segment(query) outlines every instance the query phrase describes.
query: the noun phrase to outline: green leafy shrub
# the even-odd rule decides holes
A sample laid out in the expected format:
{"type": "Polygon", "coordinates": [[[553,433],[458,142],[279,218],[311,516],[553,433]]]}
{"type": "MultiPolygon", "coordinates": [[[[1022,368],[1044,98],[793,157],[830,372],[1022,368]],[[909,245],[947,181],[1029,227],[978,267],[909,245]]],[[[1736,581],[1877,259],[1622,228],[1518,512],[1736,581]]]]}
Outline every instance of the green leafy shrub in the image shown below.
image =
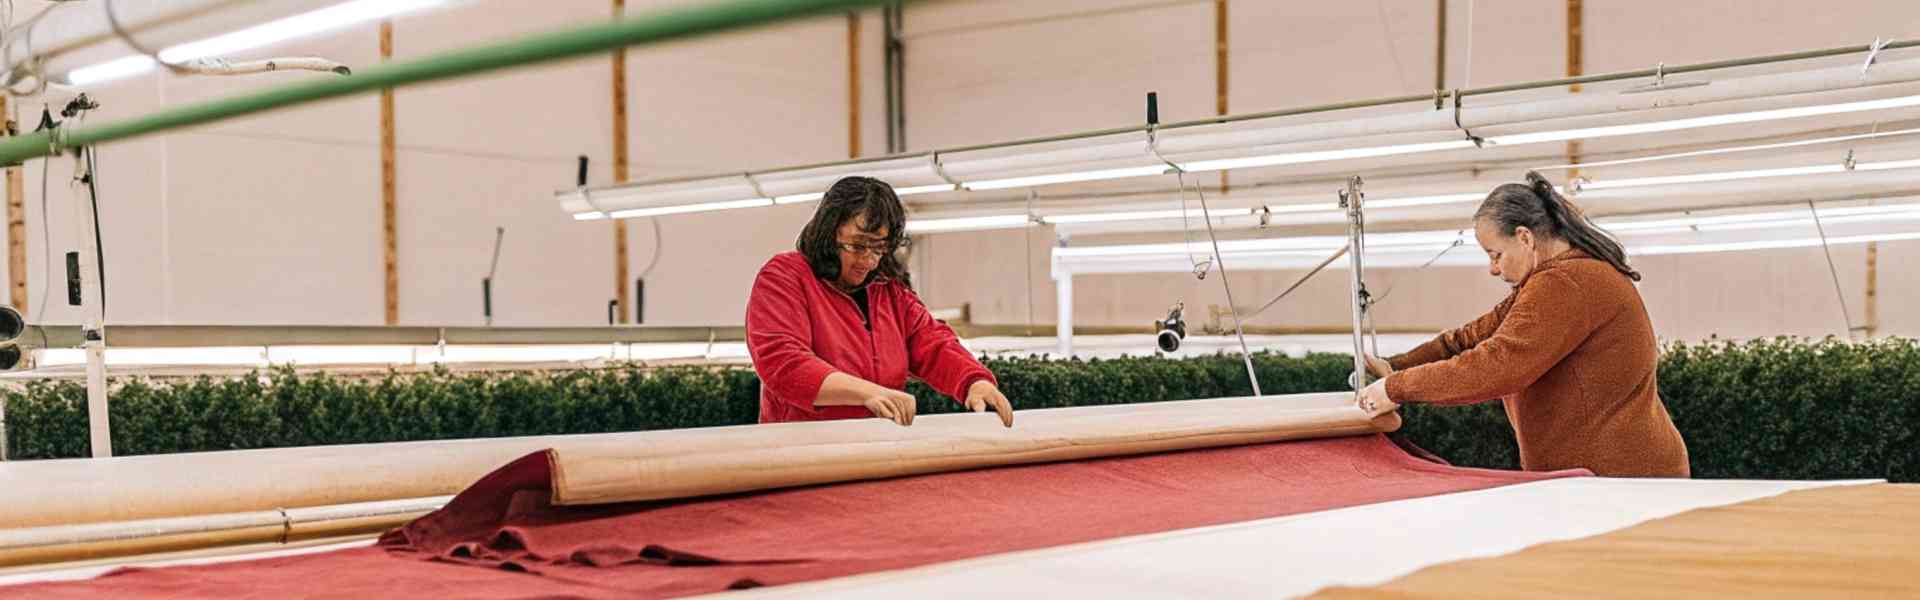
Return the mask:
{"type": "MultiPolygon", "coordinates": [[[[331,444],[624,431],[745,424],[757,421],[759,381],[750,369],[738,367],[623,367],[547,372],[479,373],[427,372],[356,378],[278,369],[248,377],[171,381],[115,380],[112,393],[114,446],[122,455],[331,444]]],[[[1903,339],[1857,343],[1780,339],[1741,343],[1715,342],[1667,347],[1660,366],[1661,394],[1688,444],[1695,476],[1797,479],[1872,477],[1901,481],[1920,481],[1920,442],[1911,428],[1920,422],[1920,343],[1903,339]]],[[[1132,403],[1248,395],[1252,392],[1237,354],[1181,359],[1150,357],[1057,361],[1037,357],[989,359],[1005,393],[1022,409],[1132,403]]],[[[9,458],[26,459],[86,456],[88,450],[84,387],[79,383],[38,381],[2,391],[9,458]]],[[[1512,432],[1497,402],[1469,407],[1405,406],[1403,431],[1416,443],[1461,466],[1518,468],[1512,432]]],[[[1289,394],[1345,390],[1351,357],[1323,353],[1297,358],[1262,352],[1253,358],[1265,394],[1289,394]]],[[[957,412],[962,407],[917,381],[909,385],[925,413],[957,412]]]]}

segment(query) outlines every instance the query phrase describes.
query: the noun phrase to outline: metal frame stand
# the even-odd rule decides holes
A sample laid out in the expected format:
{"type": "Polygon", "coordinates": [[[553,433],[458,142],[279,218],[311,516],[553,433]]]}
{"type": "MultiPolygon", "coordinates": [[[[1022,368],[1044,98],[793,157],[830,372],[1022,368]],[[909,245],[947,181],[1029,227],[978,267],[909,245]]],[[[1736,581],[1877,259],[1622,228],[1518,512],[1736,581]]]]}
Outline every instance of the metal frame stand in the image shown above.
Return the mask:
{"type": "Polygon", "coordinates": [[[1364,339],[1365,324],[1370,320],[1369,311],[1372,299],[1364,280],[1365,233],[1363,180],[1357,175],[1349,178],[1346,187],[1339,193],[1339,205],[1345,210],[1348,221],[1348,255],[1350,259],[1350,289],[1352,294],[1353,356],[1355,371],[1349,381],[1357,392],[1372,382],[1367,367],[1364,339]]]}

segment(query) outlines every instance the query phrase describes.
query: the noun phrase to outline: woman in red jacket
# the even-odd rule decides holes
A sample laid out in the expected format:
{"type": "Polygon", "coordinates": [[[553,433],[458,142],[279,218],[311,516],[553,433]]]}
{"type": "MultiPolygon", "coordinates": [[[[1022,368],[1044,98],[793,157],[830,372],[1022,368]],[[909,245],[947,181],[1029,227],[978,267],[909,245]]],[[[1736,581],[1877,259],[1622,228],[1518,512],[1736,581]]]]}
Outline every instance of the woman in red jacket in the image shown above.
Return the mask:
{"type": "Polygon", "coordinates": [[[882,417],[907,427],[917,412],[914,397],[902,391],[910,373],[979,413],[991,406],[1007,428],[1014,422],[1009,400],[997,389],[997,379],[961,345],[954,331],[933,318],[914,291],[894,251],[904,245],[905,210],[890,185],[868,177],[848,177],[833,184],[796,241],[796,250],[778,254],[765,264],[756,277],[747,308],[746,329],[749,352],[761,381],[760,416],[761,423],[882,417]]]}

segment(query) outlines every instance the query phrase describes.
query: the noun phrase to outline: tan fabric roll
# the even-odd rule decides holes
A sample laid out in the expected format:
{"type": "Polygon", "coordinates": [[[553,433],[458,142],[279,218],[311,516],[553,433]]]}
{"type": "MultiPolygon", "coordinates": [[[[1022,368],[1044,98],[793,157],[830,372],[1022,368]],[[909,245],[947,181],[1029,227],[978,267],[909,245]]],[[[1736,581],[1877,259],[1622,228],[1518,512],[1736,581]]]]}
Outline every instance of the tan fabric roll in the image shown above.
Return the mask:
{"type": "Polygon", "coordinates": [[[637,444],[620,440],[597,441],[553,450],[555,503],[573,505],[690,497],[990,467],[1391,431],[1400,425],[1397,414],[1374,419],[1354,406],[1351,392],[1054,409],[1017,413],[1014,428],[1001,428],[991,414],[931,415],[917,419],[911,428],[880,421],[794,423],[708,430],[681,436],[660,436],[637,444]]]}
{"type": "Polygon", "coordinates": [[[1398,428],[1397,415],[1371,420],[1354,406],[1351,392],[1019,411],[1014,429],[1003,428],[993,414],[926,415],[908,429],[880,420],[777,424],[605,434],[394,443],[0,463],[0,529],[244,512],[450,495],[512,459],[550,448],[555,452],[560,500],[571,504],[680,497],[1004,465],[1386,431],[1398,428]]]}
{"type": "Polygon", "coordinates": [[[448,500],[444,497],[279,510],[0,530],[0,566],[30,565],[123,556],[134,556],[215,547],[266,543],[285,544],[311,540],[382,532],[427,514],[448,500]]]}

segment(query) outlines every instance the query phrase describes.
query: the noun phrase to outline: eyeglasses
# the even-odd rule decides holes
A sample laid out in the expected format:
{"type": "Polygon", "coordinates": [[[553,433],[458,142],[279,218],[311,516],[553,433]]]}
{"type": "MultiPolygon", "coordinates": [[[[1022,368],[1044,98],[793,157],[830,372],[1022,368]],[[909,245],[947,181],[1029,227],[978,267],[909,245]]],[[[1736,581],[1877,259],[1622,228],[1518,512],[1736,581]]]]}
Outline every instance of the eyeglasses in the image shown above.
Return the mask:
{"type": "Polygon", "coordinates": [[[878,257],[883,257],[889,255],[902,248],[907,248],[911,246],[911,239],[905,237],[874,243],[861,244],[842,242],[836,243],[840,250],[854,255],[868,254],[878,257]]]}

